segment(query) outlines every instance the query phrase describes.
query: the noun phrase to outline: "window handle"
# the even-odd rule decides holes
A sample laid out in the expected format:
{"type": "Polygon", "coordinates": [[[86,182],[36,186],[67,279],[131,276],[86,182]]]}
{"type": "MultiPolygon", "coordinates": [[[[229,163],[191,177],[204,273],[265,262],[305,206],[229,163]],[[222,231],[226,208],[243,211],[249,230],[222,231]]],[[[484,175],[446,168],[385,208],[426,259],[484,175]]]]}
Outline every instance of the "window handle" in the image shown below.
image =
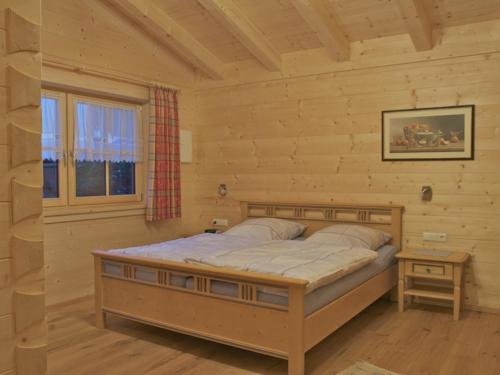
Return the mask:
{"type": "Polygon", "coordinates": [[[62,160],[65,167],[67,166],[67,157],[65,149],[62,153],[62,160]]]}
{"type": "Polygon", "coordinates": [[[73,167],[75,166],[75,162],[74,151],[72,150],[71,149],[70,154],[71,162],[73,167]]]}

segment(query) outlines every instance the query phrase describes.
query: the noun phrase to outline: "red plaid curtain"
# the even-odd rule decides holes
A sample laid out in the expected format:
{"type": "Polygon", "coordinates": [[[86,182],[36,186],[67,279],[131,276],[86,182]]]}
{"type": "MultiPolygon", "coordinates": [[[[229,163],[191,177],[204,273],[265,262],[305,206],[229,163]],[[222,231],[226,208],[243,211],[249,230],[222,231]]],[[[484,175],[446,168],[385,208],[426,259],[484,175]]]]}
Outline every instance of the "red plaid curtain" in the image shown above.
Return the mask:
{"type": "Polygon", "coordinates": [[[150,91],[150,106],[148,166],[148,189],[146,219],[150,221],[154,221],[181,217],[180,165],[179,121],[178,116],[177,93],[173,90],[154,87],[150,91]]]}

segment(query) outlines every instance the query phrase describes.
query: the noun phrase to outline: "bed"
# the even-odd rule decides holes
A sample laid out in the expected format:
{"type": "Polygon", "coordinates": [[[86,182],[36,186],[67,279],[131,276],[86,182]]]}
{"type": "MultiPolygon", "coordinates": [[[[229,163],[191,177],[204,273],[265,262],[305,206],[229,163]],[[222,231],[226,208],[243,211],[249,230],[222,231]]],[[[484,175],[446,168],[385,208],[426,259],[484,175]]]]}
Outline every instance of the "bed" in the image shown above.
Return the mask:
{"type": "Polygon", "coordinates": [[[333,285],[325,285],[311,293],[306,293],[307,281],[299,279],[199,265],[133,254],[99,251],[94,252],[95,274],[96,325],[100,328],[105,327],[106,314],[115,314],[125,318],[288,360],[288,374],[305,374],[305,353],[380,297],[392,291],[397,281],[396,266],[389,261],[401,246],[402,207],[389,205],[298,204],[259,202],[241,202],[242,218],[280,218],[297,221],[308,225],[306,237],[317,230],[335,223],[350,223],[382,230],[392,235],[390,246],[371,264],[354,273],[340,279],[333,285]]]}

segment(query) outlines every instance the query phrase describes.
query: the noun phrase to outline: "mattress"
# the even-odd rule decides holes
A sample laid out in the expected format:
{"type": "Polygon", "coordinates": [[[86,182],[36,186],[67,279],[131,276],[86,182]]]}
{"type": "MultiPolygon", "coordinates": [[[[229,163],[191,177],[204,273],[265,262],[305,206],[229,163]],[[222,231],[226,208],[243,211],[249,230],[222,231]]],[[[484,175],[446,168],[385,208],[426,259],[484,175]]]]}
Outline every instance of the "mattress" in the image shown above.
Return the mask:
{"type": "MultiPolygon", "coordinates": [[[[304,313],[306,316],[316,311],[331,302],[347,293],[369,279],[391,266],[394,262],[394,256],[396,253],[396,248],[391,245],[386,245],[377,250],[377,258],[367,265],[333,282],[316,289],[305,295],[305,309],[304,313]]],[[[262,290],[257,290],[257,300],[263,302],[276,305],[287,306],[288,302],[288,296],[280,290],[273,293],[267,287],[262,290]]],[[[222,296],[231,297],[236,297],[238,294],[238,288],[234,283],[213,280],[211,284],[211,292],[222,296]]],[[[176,286],[191,289],[194,287],[192,277],[182,277],[180,276],[175,279],[176,286]]]]}

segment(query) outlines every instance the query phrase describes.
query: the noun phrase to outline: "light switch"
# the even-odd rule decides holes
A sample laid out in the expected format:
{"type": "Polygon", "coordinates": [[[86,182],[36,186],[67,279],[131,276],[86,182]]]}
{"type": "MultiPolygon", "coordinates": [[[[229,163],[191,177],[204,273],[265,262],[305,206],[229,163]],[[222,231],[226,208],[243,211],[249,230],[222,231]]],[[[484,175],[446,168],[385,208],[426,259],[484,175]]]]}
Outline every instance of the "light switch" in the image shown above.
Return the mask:
{"type": "Polygon", "coordinates": [[[220,226],[227,227],[228,225],[228,219],[219,218],[215,218],[212,220],[212,224],[215,226],[220,226]]]}

